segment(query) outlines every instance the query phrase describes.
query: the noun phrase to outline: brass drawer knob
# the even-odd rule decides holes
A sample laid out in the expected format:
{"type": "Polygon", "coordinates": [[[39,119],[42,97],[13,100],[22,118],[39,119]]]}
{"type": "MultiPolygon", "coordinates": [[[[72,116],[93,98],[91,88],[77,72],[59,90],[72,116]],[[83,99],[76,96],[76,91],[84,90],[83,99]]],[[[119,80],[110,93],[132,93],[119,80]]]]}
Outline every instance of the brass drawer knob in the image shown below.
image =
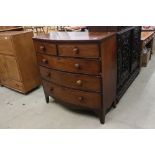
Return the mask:
{"type": "Polygon", "coordinates": [[[76,84],[80,86],[81,84],[82,86],[82,81],[81,80],[77,80],[76,83],[76,84]]]}
{"type": "Polygon", "coordinates": [[[80,64],[77,64],[76,62],[75,67],[75,68],[80,69],[80,64]]]}
{"type": "Polygon", "coordinates": [[[82,95],[81,97],[80,95],[78,98],[79,101],[82,101],[83,99],[82,95]]]}
{"type": "Polygon", "coordinates": [[[42,59],[42,62],[45,64],[49,63],[48,62],[48,60],[46,59],[42,59]]]}
{"type": "Polygon", "coordinates": [[[40,46],[40,51],[45,51],[45,47],[44,46],[40,46]]]}
{"type": "Polygon", "coordinates": [[[79,48],[77,47],[76,46],[73,50],[74,53],[75,51],[75,54],[79,54],[79,48]]]}

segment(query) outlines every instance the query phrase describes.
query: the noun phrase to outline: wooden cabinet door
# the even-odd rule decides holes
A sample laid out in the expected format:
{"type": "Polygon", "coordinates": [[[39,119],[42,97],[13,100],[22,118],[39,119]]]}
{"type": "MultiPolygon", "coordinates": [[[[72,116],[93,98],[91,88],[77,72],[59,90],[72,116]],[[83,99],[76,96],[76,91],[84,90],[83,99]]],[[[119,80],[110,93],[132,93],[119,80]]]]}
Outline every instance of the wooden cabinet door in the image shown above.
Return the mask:
{"type": "Polygon", "coordinates": [[[0,53],[2,54],[15,55],[14,49],[12,45],[12,40],[10,36],[4,35],[5,36],[0,36],[0,53]]]}
{"type": "Polygon", "coordinates": [[[0,80],[2,84],[7,82],[8,77],[6,67],[5,61],[5,57],[2,55],[0,55],[0,80]]]}
{"type": "Polygon", "coordinates": [[[8,77],[10,80],[21,81],[21,78],[19,69],[16,58],[12,56],[5,56],[5,60],[7,71],[8,77]]]}

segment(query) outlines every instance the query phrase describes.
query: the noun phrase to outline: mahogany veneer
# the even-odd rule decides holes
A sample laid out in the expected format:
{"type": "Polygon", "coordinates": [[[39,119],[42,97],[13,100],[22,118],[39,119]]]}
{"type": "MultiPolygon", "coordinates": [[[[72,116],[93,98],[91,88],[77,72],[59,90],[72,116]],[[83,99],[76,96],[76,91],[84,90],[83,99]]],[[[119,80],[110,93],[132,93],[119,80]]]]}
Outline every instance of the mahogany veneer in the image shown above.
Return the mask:
{"type": "Polygon", "coordinates": [[[37,56],[38,63],[40,70],[46,101],[49,102],[49,96],[53,97],[57,101],[64,103],[70,104],[72,107],[92,110],[98,113],[102,124],[105,120],[105,115],[108,110],[114,105],[115,107],[116,95],[117,71],[117,64],[116,41],[116,36],[114,32],[97,33],[81,32],[54,32],[45,35],[37,36],[33,38],[36,52],[37,56]]]}

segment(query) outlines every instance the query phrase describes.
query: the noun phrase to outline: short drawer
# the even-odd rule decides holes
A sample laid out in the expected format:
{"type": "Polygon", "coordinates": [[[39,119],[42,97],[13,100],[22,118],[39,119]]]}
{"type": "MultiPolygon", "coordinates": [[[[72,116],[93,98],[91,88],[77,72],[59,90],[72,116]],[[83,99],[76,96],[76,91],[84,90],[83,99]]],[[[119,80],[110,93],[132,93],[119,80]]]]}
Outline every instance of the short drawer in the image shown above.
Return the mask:
{"type": "Polygon", "coordinates": [[[98,58],[99,56],[99,48],[97,44],[69,44],[65,43],[67,44],[59,44],[58,47],[58,52],[60,56],[76,57],[80,57],[93,58],[98,58]]]}
{"type": "Polygon", "coordinates": [[[63,102],[69,103],[75,105],[81,106],[93,109],[100,109],[101,105],[101,97],[100,93],[94,93],[82,91],[76,90],[71,89],[64,87],[48,82],[44,80],[43,83],[44,90],[48,95],[53,97],[54,98],[63,102]]]}
{"type": "Polygon", "coordinates": [[[53,70],[43,67],[40,66],[40,72],[43,79],[53,82],[66,87],[82,90],[90,91],[101,92],[101,78],[100,76],[84,75],[80,74],[76,74],[64,72],[53,70]]]}
{"type": "Polygon", "coordinates": [[[57,55],[57,52],[56,45],[52,43],[43,42],[39,41],[34,41],[34,44],[36,52],[38,52],[51,55],[57,55]]]}
{"type": "Polygon", "coordinates": [[[20,82],[18,82],[13,80],[9,80],[5,82],[4,83],[5,86],[10,88],[13,89],[18,90],[16,91],[24,92],[24,87],[22,83],[20,82]]]}
{"type": "Polygon", "coordinates": [[[38,62],[40,65],[45,66],[49,68],[58,70],[63,71],[71,72],[76,73],[82,73],[95,75],[100,73],[100,61],[96,60],[85,59],[71,58],[66,58],[51,56],[40,54],[37,55],[38,62]]]}
{"type": "Polygon", "coordinates": [[[14,50],[12,44],[11,37],[9,36],[0,36],[0,52],[1,54],[5,54],[14,55],[14,50]]]}

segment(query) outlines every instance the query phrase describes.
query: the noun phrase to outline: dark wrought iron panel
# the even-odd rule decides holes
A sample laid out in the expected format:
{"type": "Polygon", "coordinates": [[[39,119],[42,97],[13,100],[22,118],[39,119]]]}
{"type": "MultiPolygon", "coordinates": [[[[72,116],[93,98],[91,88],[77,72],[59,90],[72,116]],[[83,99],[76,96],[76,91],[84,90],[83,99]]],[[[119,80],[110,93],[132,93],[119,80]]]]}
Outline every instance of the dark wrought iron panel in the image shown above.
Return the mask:
{"type": "Polygon", "coordinates": [[[131,72],[134,72],[135,71],[138,66],[139,68],[140,63],[140,59],[141,45],[140,37],[141,33],[141,27],[135,27],[132,31],[132,38],[131,42],[132,40],[132,44],[131,59],[131,72]]]}
{"type": "Polygon", "coordinates": [[[130,66],[131,50],[132,50],[131,45],[131,35],[132,29],[127,30],[123,31],[117,33],[117,65],[118,63],[117,68],[118,66],[117,73],[117,89],[119,90],[129,78],[130,74],[130,66]]]}
{"type": "Polygon", "coordinates": [[[128,81],[134,72],[138,69],[139,69],[140,59],[140,41],[141,27],[130,27],[128,28],[123,30],[119,32],[117,32],[117,69],[117,92],[120,92],[125,85],[128,81]]]}

